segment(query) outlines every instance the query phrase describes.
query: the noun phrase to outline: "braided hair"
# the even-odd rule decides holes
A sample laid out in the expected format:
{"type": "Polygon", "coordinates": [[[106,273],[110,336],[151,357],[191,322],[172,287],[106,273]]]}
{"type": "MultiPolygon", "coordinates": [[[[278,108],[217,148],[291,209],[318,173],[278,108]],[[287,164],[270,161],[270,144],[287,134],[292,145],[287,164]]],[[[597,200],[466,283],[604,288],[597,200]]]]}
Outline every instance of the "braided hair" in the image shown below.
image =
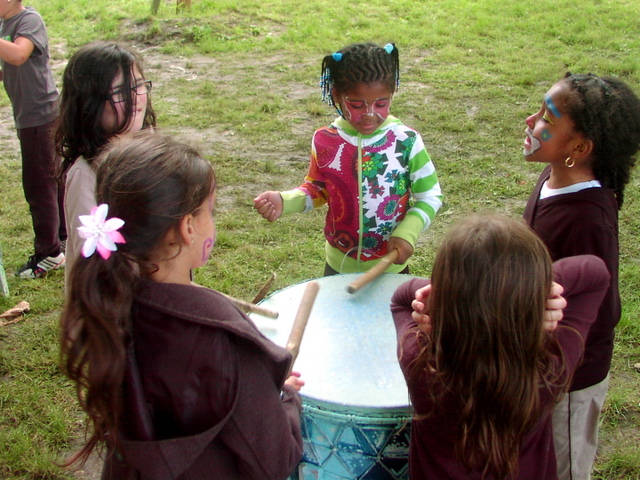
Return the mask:
{"type": "Polygon", "coordinates": [[[630,172],[636,161],[635,155],[640,147],[640,101],[628,85],[614,77],[600,77],[594,74],[572,74],[568,72],[563,80],[569,84],[569,93],[566,101],[565,108],[575,125],[576,130],[584,135],[593,142],[594,147],[591,166],[594,174],[604,187],[611,188],[614,192],[620,210],[624,200],[624,189],[630,178],[630,172]]]}
{"type": "Polygon", "coordinates": [[[395,44],[391,43],[381,47],[371,43],[364,44],[352,44],[335,53],[325,56],[322,61],[320,85],[323,101],[336,108],[339,114],[343,115],[333,99],[334,90],[343,93],[354,89],[360,84],[368,84],[381,83],[386,85],[391,93],[395,92],[399,86],[399,53],[395,44]]]}

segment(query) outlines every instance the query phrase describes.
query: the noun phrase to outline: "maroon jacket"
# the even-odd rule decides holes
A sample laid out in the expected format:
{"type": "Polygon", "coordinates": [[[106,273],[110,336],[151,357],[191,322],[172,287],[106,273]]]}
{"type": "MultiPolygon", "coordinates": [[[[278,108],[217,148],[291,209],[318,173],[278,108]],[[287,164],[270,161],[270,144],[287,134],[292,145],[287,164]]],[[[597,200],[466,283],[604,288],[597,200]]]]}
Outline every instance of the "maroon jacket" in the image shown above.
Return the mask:
{"type": "Polygon", "coordinates": [[[609,372],[612,358],[614,341],[614,329],[621,317],[621,304],[618,283],[619,251],[618,236],[618,212],[617,203],[612,190],[607,188],[589,188],[574,193],[564,194],[539,200],[540,191],[544,182],[549,178],[550,167],[545,167],[527,203],[523,216],[528,225],[536,232],[546,245],[554,261],[570,256],[590,254],[601,258],[605,263],[611,276],[611,283],[587,338],[583,364],[576,371],[570,391],[581,390],[601,382],[609,372]]]}
{"type": "MultiPolygon", "coordinates": [[[[571,375],[581,358],[583,350],[583,341],[595,317],[596,311],[607,289],[609,278],[604,262],[593,256],[581,256],[562,260],[554,264],[556,279],[565,289],[563,295],[568,302],[561,325],[557,331],[558,342],[564,353],[565,365],[562,375],[571,375]]],[[[456,438],[452,435],[459,417],[458,413],[446,399],[439,404],[435,414],[426,418],[414,418],[411,425],[410,472],[412,480],[479,480],[483,477],[481,469],[468,472],[459,465],[455,455],[456,438]]],[[[391,308],[397,332],[399,360],[409,388],[409,392],[416,416],[424,415],[432,410],[432,402],[426,387],[426,379],[409,380],[412,364],[420,349],[416,334],[417,324],[411,317],[411,302],[415,297],[415,291],[429,283],[427,279],[414,279],[400,286],[393,295],[391,308]]],[[[524,438],[520,449],[518,474],[514,480],[557,480],[556,458],[553,443],[551,413],[553,406],[547,390],[540,390],[541,403],[546,412],[531,431],[524,438]]]]}
{"type": "Polygon", "coordinates": [[[200,287],[144,281],[136,291],[133,314],[133,328],[124,393],[124,417],[122,423],[122,439],[118,451],[107,454],[102,479],[145,479],[154,480],[183,479],[258,480],[287,478],[299,463],[302,453],[300,426],[301,400],[295,389],[283,385],[289,370],[292,355],[262,336],[248,317],[217,292],[200,287]]]}

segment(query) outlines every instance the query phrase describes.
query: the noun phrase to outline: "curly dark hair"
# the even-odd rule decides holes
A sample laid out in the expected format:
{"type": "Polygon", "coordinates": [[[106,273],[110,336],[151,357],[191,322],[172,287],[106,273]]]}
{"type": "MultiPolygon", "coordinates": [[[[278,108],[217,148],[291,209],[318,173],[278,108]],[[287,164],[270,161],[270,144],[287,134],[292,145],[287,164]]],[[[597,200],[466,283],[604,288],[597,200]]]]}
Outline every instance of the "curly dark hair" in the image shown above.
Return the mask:
{"type": "Polygon", "coordinates": [[[591,165],[594,174],[604,187],[611,188],[614,192],[620,209],[624,200],[624,189],[630,178],[631,170],[636,162],[635,156],[640,146],[640,101],[628,85],[619,79],[611,77],[603,77],[593,74],[573,74],[569,72],[563,77],[569,86],[569,93],[564,107],[575,124],[575,129],[592,141],[594,146],[591,165]]]}

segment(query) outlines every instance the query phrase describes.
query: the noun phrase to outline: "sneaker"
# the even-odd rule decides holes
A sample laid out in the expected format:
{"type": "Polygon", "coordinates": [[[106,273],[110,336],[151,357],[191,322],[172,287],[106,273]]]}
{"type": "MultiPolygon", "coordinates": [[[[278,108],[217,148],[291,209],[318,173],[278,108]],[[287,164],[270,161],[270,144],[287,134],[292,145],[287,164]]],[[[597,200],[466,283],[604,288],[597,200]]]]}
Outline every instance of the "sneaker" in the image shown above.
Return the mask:
{"type": "Polygon", "coordinates": [[[48,271],[54,270],[63,267],[65,262],[65,256],[62,252],[57,256],[53,257],[49,256],[40,256],[34,255],[30,256],[28,262],[18,269],[16,276],[23,278],[34,279],[42,277],[46,275],[48,271]]]}

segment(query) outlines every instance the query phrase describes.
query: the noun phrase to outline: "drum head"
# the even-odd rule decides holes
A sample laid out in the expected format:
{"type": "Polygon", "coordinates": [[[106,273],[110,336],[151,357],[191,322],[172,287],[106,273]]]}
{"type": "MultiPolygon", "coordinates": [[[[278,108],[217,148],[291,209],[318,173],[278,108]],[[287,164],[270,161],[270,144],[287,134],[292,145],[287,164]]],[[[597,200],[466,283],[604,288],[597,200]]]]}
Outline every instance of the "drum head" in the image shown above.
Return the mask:
{"type": "MultiPolygon", "coordinates": [[[[300,347],[300,351],[293,369],[300,372],[305,384],[301,391],[303,398],[319,404],[328,404],[332,410],[353,410],[362,415],[366,410],[395,409],[406,411],[409,407],[409,398],[406,384],[398,363],[396,334],[390,310],[390,300],[396,288],[413,277],[399,274],[384,274],[351,295],[346,287],[361,274],[345,274],[314,279],[320,286],[300,347]]],[[[261,302],[262,306],[279,312],[279,319],[273,320],[254,314],[250,316],[263,334],[280,346],[285,346],[303,294],[308,281],[278,291],[261,302]]]]}

